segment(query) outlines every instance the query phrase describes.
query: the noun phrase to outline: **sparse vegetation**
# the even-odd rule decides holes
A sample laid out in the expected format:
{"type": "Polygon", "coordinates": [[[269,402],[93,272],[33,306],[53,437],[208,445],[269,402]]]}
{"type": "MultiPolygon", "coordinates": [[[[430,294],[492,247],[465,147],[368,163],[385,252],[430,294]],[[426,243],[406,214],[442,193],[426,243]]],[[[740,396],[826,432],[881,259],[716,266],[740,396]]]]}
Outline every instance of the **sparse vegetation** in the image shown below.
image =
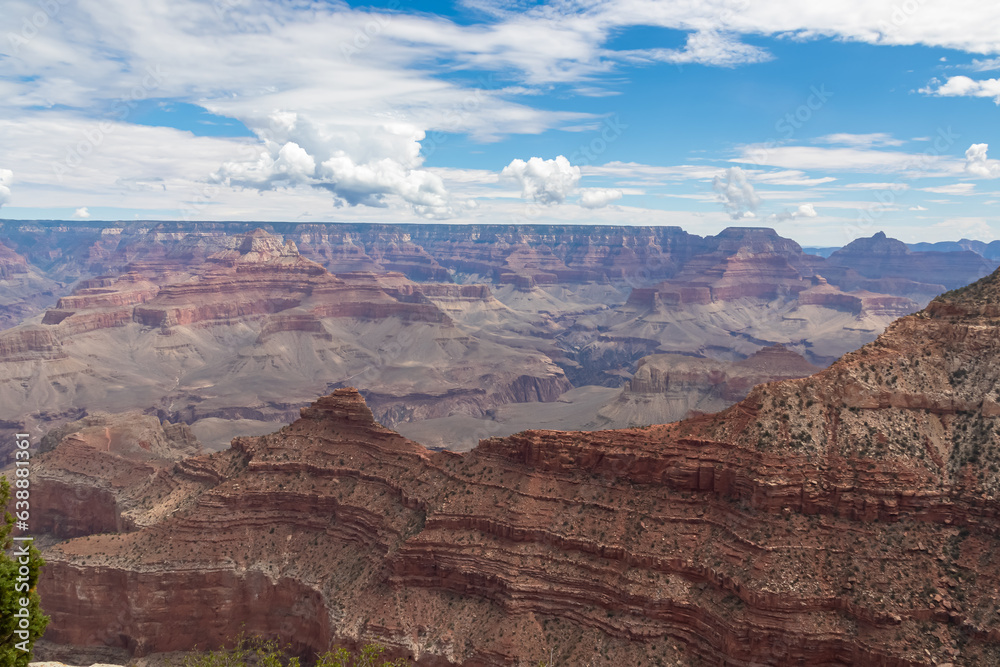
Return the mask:
{"type": "MultiPolygon", "coordinates": [[[[177,667],[299,667],[302,661],[297,657],[288,655],[287,647],[282,647],[278,641],[255,636],[248,637],[242,632],[236,639],[232,649],[222,648],[202,654],[185,657],[177,667]]],[[[413,663],[403,658],[390,661],[382,658],[387,649],[383,645],[369,644],[357,651],[339,648],[320,654],[315,661],[316,667],[407,667],[413,663]]]]}
{"type": "Polygon", "coordinates": [[[0,476],[0,546],[0,666],[5,667],[25,667],[31,661],[33,644],[43,635],[49,619],[42,613],[39,596],[35,589],[40,571],[45,562],[36,548],[30,547],[26,566],[19,563],[19,559],[7,555],[14,547],[13,535],[14,517],[6,511],[10,497],[10,485],[5,476],[0,476]],[[20,615],[22,609],[27,611],[27,619],[20,615]],[[22,600],[28,600],[27,606],[22,606],[22,600]],[[26,576],[21,568],[28,570],[26,576]]]}

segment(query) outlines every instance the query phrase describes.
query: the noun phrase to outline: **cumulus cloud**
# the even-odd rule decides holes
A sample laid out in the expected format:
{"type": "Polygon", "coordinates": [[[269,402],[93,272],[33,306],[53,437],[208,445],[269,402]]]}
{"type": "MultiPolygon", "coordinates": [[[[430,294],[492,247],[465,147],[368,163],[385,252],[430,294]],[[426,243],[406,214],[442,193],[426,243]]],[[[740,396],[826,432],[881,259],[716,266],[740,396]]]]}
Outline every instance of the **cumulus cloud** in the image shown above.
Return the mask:
{"type": "Polygon", "coordinates": [[[943,84],[936,79],[932,79],[926,87],[919,89],[920,93],[939,96],[974,97],[992,98],[995,104],[1000,105],[1000,78],[976,80],[963,75],[958,76],[950,77],[943,84]]]}
{"type": "Polygon", "coordinates": [[[579,202],[580,205],[586,208],[591,209],[603,208],[612,202],[621,199],[623,195],[623,191],[618,189],[592,188],[586,188],[581,191],[579,202]]]}
{"type": "Polygon", "coordinates": [[[752,218],[756,216],[756,210],[760,203],[760,199],[747,179],[747,174],[739,167],[729,167],[723,175],[717,175],[713,180],[713,189],[718,195],[718,199],[734,221],[746,218],[752,218]]]}
{"type": "Polygon", "coordinates": [[[1000,177],[1000,160],[989,160],[987,156],[988,144],[984,143],[972,144],[965,153],[966,161],[964,169],[967,174],[985,178],[995,178],[1000,177]]]}
{"type": "Polygon", "coordinates": [[[387,207],[392,197],[399,198],[424,217],[447,218],[455,213],[441,178],[435,174],[421,169],[420,144],[425,132],[405,124],[389,124],[370,127],[338,127],[320,126],[294,113],[280,112],[254,125],[263,142],[256,157],[245,161],[224,163],[214,175],[215,179],[228,185],[265,191],[284,187],[305,186],[327,190],[334,195],[336,205],[387,207]]]}
{"type": "Polygon", "coordinates": [[[813,218],[818,216],[817,212],[812,204],[801,204],[794,211],[790,210],[786,210],[768,217],[768,220],[780,222],[798,218],[813,218]]]}
{"type": "Polygon", "coordinates": [[[10,186],[13,180],[13,171],[6,169],[0,169],[0,208],[9,201],[11,194],[10,186]]]}
{"type": "Polygon", "coordinates": [[[520,159],[515,159],[501,171],[501,177],[518,182],[522,189],[522,198],[531,200],[544,204],[562,203],[576,187],[581,177],[580,167],[571,165],[568,159],[560,155],[553,159],[531,158],[526,162],[520,159]]]}
{"type": "Polygon", "coordinates": [[[91,215],[87,207],[80,207],[75,210],[73,217],[77,219],[90,219],[91,215]]]}

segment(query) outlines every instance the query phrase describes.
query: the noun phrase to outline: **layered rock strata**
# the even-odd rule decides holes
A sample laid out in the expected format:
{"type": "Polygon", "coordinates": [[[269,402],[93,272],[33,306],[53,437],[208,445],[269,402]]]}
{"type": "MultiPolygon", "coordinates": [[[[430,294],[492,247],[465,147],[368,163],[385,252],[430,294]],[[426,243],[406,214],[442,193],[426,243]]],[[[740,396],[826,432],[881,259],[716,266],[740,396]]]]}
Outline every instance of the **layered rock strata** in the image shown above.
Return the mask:
{"type": "Polygon", "coordinates": [[[758,386],[746,399],[721,413],[649,428],[586,433],[535,431],[485,440],[469,454],[433,453],[377,424],[356,390],[341,389],[303,410],[300,420],[270,436],[237,439],[229,451],[185,462],[207,485],[188,506],[139,531],[71,540],[52,548],[40,588],[56,642],[126,645],[138,653],[174,649],[184,642],[212,645],[246,627],[294,640],[303,653],[325,649],[331,640],[380,639],[423,664],[505,665],[552,655],[562,664],[868,665],[891,666],[996,664],[1000,659],[1000,433],[994,422],[1000,417],[1000,274],[941,297],[920,313],[902,318],[875,341],[814,376],[758,386]]]}

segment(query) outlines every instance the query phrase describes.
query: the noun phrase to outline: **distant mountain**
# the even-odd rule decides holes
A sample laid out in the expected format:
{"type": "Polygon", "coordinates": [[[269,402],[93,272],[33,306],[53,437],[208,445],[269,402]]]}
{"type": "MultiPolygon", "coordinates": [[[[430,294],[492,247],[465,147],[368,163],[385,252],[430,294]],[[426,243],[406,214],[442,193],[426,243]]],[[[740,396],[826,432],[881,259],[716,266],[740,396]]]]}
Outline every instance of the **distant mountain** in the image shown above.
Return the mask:
{"type": "Polygon", "coordinates": [[[917,252],[939,252],[972,251],[988,259],[1000,261],[1000,241],[995,241],[987,243],[981,241],[965,239],[954,242],[919,243],[907,244],[910,249],[917,252]]]}

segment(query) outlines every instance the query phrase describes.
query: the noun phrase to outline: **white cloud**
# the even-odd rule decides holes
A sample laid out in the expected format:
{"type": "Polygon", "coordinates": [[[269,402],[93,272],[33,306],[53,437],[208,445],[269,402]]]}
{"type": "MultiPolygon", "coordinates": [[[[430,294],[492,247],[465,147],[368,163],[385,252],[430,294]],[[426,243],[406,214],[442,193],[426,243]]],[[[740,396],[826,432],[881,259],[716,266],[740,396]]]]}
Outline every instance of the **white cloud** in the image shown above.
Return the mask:
{"type": "Polygon", "coordinates": [[[991,79],[975,80],[962,74],[958,76],[950,77],[942,85],[937,79],[933,79],[926,87],[922,88],[917,92],[929,95],[961,97],[979,97],[992,98],[995,104],[1000,105],[1000,79],[991,79]]]}
{"type": "Polygon", "coordinates": [[[798,218],[815,218],[818,214],[812,204],[801,204],[793,211],[786,210],[779,213],[768,216],[767,221],[780,222],[798,218]]]}
{"type": "Polygon", "coordinates": [[[401,123],[360,128],[321,126],[295,113],[273,113],[269,119],[267,132],[261,131],[264,146],[255,160],[224,163],[214,177],[227,185],[264,190],[302,185],[330,191],[339,205],[387,207],[389,198],[397,197],[425,217],[446,218],[454,214],[443,180],[435,174],[421,169],[420,143],[425,134],[417,128],[401,123]]]}
{"type": "Polygon", "coordinates": [[[918,205],[909,208],[908,210],[913,211],[925,211],[930,210],[925,207],[918,205]]]}
{"type": "Polygon", "coordinates": [[[904,183],[896,182],[864,182],[860,183],[845,184],[843,187],[847,189],[879,190],[902,191],[908,190],[910,186],[904,183]]]}
{"type": "Polygon", "coordinates": [[[893,138],[890,134],[886,133],[852,134],[848,133],[837,133],[826,135],[815,140],[818,143],[837,144],[855,147],[868,148],[882,146],[899,146],[905,143],[901,140],[893,138]]]}
{"type": "MultiPolygon", "coordinates": [[[[1000,36],[994,28],[1000,21],[1000,9],[977,0],[956,0],[947,4],[925,2],[901,3],[896,0],[840,0],[828,3],[805,3],[794,0],[779,0],[763,3],[740,2],[730,3],[668,3],[661,0],[621,0],[603,5],[592,2],[580,3],[567,1],[555,5],[570,8],[579,7],[610,25],[655,25],[678,29],[786,36],[802,40],[830,37],[873,44],[892,45],[922,45],[952,48],[974,53],[1000,53],[1000,36]]],[[[506,0],[493,0],[497,5],[506,0]]]]}
{"type": "MultiPolygon", "coordinates": [[[[897,0],[839,0],[835,3],[664,2],[653,0],[518,2],[478,0],[489,19],[462,25],[429,13],[356,9],[345,3],[176,0],[77,0],[66,4],[28,44],[15,48],[3,39],[4,80],[0,82],[0,135],[6,158],[18,165],[18,204],[47,205],[52,196],[74,208],[81,192],[96,193],[91,206],[143,206],[157,211],[199,200],[197,216],[254,218],[280,211],[329,218],[331,199],[356,206],[348,210],[352,219],[382,219],[384,211],[363,211],[363,205],[394,207],[393,215],[443,217],[459,211],[466,192],[420,160],[456,133],[487,141],[512,133],[536,134],[552,129],[583,131],[598,121],[592,114],[534,108],[522,102],[532,92],[546,93],[555,82],[596,95],[622,62],[650,61],[730,66],[767,60],[771,54],[741,40],[744,35],[810,40],[830,37],[879,44],[923,44],[983,53],[1000,53],[999,8],[977,0],[922,4],[910,15],[897,0]],[[259,137],[252,149],[245,140],[197,137],[164,129],[142,129],[118,121],[89,158],[55,188],[50,167],[94,131],[95,118],[130,112],[118,102],[135,88],[151,98],[191,101],[247,124],[259,137]],[[628,26],[657,26],[686,32],[684,48],[614,51],[611,40],[628,26]],[[206,191],[205,175],[213,173],[255,193],[206,191]],[[444,72],[503,71],[505,82],[440,75],[444,72]],[[156,184],[156,188],[123,190],[127,182],[156,184]],[[164,76],[149,85],[144,80],[162,64],[164,76]],[[19,159],[9,156],[11,134],[16,140],[19,159]]],[[[836,169],[899,172],[920,167],[922,156],[869,150],[855,138],[849,147],[806,156],[799,147],[776,147],[767,152],[780,171],[752,172],[753,183],[810,186],[832,181],[824,174],[836,169]],[[803,169],[823,170],[822,178],[805,176],[803,169]]],[[[676,167],[631,167],[642,184],[713,178],[721,170],[701,164],[676,167]]],[[[30,16],[39,9],[35,0],[5,0],[5,16],[30,16]]],[[[563,201],[572,188],[537,189],[539,200],[563,201]]],[[[962,174],[962,164],[939,158],[932,162],[939,173],[962,174]]],[[[839,136],[870,138],[867,147],[896,145],[887,134],[839,136]]],[[[604,167],[610,179],[631,169],[614,162],[604,167]]],[[[9,200],[9,186],[2,185],[0,204],[9,200]]]]}
{"type": "Polygon", "coordinates": [[[538,157],[532,157],[527,162],[517,158],[502,170],[501,177],[518,182],[522,189],[522,198],[531,200],[544,204],[562,203],[575,188],[581,177],[580,167],[571,165],[568,159],[560,155],[553,159],[546,160],[538,157]]]}
{"type": "Polygon", "coordinates": [[[87,207],[80,207],[75,210],[73,217],[77,219],[87,219],[91,217],[91,215],[87,207]]]}
{"type": "Polygon", "coordinates": [[[997,238],[994,228],[987,220],[977,217],[959,217],[948,219],[932,225],[933,228],[946,232],[948,238],[953,240],[955,237],[976,239],[989,242],[997,238]]]}
{"type": "Polygon", "coordinates": [[[722,202],[726,211],[733,220],[755,217],[757,208],[760,203],[760,199],[755,192],[753,187],[748,181],[746,172],[739,167],[729,167],[722,176],[716,176],[713,180],[713,189],[718,195],[718,201],[722,202]]]}
{"type": "Polygon", "coordinates": [[[1000,177],[1000,160],[989,160],[987,156],[988,144],[984,143],[972,144],[967,150],[965,154],[966,158],[965,171],[969,175],[986,178],[996,178],[1000,177]]]}
{"type": "Polygon", "coordinates": [[[899,151],[855,148],[828,148],[816,146],[770,146],[765,149],[758,145],[743,146],[742,155],[729,161],[734,162],[764,164],[787,169],[881,173],[892,173],[910,176],[946,176],[960,174],[962,170],[962,163],[935,150],[916,154],[899,151]]]}
{"type": "Polygon", "coordinates": [[[1000,69],[1000,58],[992,58],[983,60],[975,59],[967,66],[974,71],[991,71],[1000,69]]]}
{"type": "Polygon", "coordinates": [[[689,33],[686,41],[685,48],[681,50],[665,49],[648,49],[631,51],[607,52],[610,56],[624,59],[632,62],[655,61],[676,64],[697,64],[726,67],[763,62],[773,59],[772,55],[763,49],[740,42],[738,36],[711,30],[689,33]]]}
{"type": "Polygon", "coordinates": [[[976,184],[968,183],[956,183],[943,186],[935,186],[920,188],[920,190],[937,194],[962,195],[972,194],[976,184]]]}
{"type": "Polygon", "coordinates": [[[13,179],[13,171],[6,169],[0,169],[0,208],[10,200],[11,194],[10,186],[11,186],[13,179]]]}
{"type": "Polygon", "coordinates": [[[603,208],[612,202],[621,199],[623,195],[623,191],[619,189],[591,188],[586,188],[581,191],[579,201],[580,205],[586,208],[591,209],[603,208]]]}
{"type": "Polygon", "coordinates": [[[753,172],[754,181],[758,183],[772,185],[799,186],[811,186],[823,184],[838,180],[833,177],[822,177],[810,178],[803,172],[799,170],[780,170],[768,172],[757,171],[753,172]]]}

